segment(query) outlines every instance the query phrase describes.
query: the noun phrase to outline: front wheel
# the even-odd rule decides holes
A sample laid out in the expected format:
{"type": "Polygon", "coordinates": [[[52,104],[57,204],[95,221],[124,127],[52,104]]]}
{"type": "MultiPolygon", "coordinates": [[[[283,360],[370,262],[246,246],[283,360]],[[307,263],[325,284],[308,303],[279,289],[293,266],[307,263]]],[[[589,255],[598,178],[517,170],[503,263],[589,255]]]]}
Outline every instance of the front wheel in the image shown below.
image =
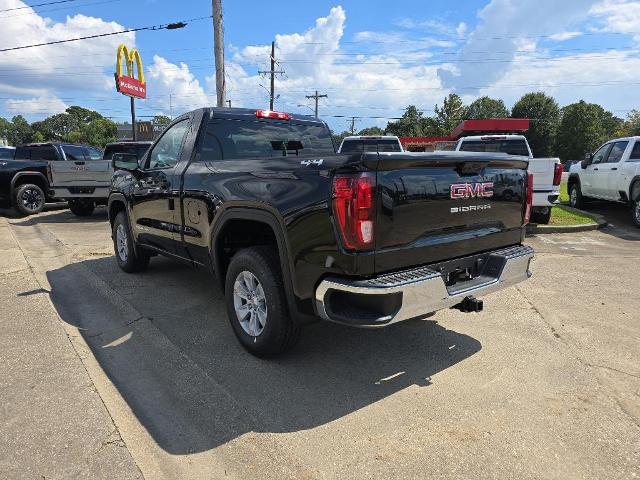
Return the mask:
{"type": "Polygon", "coordinates": [[[145,270],[148,266],[150,259],[150,255],[141,249],[135,249],[134,242],[130,231],[126,214],[123,212],[119,212],[114,221],[112,233],[115,255],[119,267],[124,271],[128,273],[132,273],[145,270]]]}
{"type": "Polygon", "coordinates": [[[577,209],[583,208],[585,203],[583,195],[582,196],[580,185],[577,183],[575,183],[570,186],[569,194],[570,198],[570,206],[574,208],[579,208],[577,209]]]}
{"type": "Polygon", "coordinates": [[[93,212],[95,208],[95,202],[84,199],[75,199],[69,201],[68,204],[69,209],[74,215],[82,217],[86,216],[90,216],[93,212]]]}
{"type": "Polygon", "coordinates": [[[42,189],[38,186],[34,184],[24,184],[19,186],[16,192],[14,203],[16,210],[22,215],[27,216],[39,213],[44,209],[46,198],[42,189]]]}
{"type": "Polygon", "coordinates": [[[228,316],[236,337],[247,351],[256,357],[266,357],[278,355],[292,348],[298,340],[299,328],[297,321],[290,316],[277,250],[262,246],[243,249],[233,257],[227,271],[225,283],[225,298],[228,316]]]}

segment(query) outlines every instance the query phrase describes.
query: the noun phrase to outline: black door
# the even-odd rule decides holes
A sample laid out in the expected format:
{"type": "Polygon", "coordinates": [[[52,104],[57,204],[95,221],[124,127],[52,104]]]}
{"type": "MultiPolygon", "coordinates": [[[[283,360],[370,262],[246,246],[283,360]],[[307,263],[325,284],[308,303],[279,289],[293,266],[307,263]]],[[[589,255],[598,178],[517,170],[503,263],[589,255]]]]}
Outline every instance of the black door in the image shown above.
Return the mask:
{"type": "Polygon", "coordinates": [[[137,241],[171,253],[176,253],[176,243],[180,236],[180,215],[176,208],[176,200],[179,196],[179,177],[176,173],[176,166],[180,160],[183,153],[185,139],[190,127],[190,118],[184,118],[171,125],[143,159],[142,173],[137,175],[132,194],[132,223],[137,241]]]}

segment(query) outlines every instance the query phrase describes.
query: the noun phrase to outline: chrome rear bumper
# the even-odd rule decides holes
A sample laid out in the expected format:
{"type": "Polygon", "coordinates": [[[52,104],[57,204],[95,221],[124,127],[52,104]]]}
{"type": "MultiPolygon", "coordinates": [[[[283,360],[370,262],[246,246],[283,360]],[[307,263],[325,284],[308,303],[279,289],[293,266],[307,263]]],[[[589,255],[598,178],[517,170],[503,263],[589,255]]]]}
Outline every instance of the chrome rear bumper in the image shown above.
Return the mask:
{"type": "Polygon", "coordinates": [[[367,280],[354,280],[331,277],[325,278],[319,285],[315,293],[315,306],[317,314],[323,319],[354,326],[367,327],[377,327],[421,316],[458,305],[467,297],[485,295],[519,283],[530,277],[529,264],[534,255],[533,249],[525,244],[485,253],[480,256],[469,257],[447,262],[452,269],[458,261],[461,265],[468,264],[469,260],[480,261],[482,266],[475,278],[447,286],[442,273],[435,270],[438,266],[427,266],[383,275],[367,280]]]}

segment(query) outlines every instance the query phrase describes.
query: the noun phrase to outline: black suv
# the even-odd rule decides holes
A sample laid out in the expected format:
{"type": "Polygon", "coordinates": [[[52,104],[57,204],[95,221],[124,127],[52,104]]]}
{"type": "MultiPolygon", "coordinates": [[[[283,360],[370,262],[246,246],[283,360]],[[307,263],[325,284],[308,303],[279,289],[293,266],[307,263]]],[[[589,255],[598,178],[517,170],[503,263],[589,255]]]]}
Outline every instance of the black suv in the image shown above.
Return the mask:
{"type": "Polygon", "coordinates": [[[126,273],[144,270],[155,253],[182,260],[215,273],[225,293],[228,316],[237,338],[248,351],[257,356],[275,355],[293,346],[298,335],[300,319],[308,315],[357,327],[380,327],[454,306],[463,311],[480,311],[483,303],[474,296],[491,292],[527,279],[533,251],[522,243],[531,207],[532,177],[527,174],[528,159],[495,154],[461,153],[398,153],[362,152],[337,156],[328,126],[319,119],[264,110],[204,108],[176,118],[139,162],[136,155],[119,155],[109,197],[109,211],[116,261],[126,273]],[[514,192],[509,197],[494,195],[494,183],[499,180],[514,192]]]}

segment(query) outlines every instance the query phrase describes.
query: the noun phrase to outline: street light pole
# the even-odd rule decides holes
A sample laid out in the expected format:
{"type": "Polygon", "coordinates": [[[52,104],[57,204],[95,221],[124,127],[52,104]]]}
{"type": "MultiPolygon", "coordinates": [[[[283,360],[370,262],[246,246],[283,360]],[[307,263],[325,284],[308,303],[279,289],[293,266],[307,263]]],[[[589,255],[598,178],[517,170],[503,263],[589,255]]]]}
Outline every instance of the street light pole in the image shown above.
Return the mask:
{"type": "Polygon", "coordinates": [[[132,140],[135,142],[137,139],[136,122],[136,118],[135,101],[134,97],[130,97],[131,112],[132,124],[132,140]]]}

